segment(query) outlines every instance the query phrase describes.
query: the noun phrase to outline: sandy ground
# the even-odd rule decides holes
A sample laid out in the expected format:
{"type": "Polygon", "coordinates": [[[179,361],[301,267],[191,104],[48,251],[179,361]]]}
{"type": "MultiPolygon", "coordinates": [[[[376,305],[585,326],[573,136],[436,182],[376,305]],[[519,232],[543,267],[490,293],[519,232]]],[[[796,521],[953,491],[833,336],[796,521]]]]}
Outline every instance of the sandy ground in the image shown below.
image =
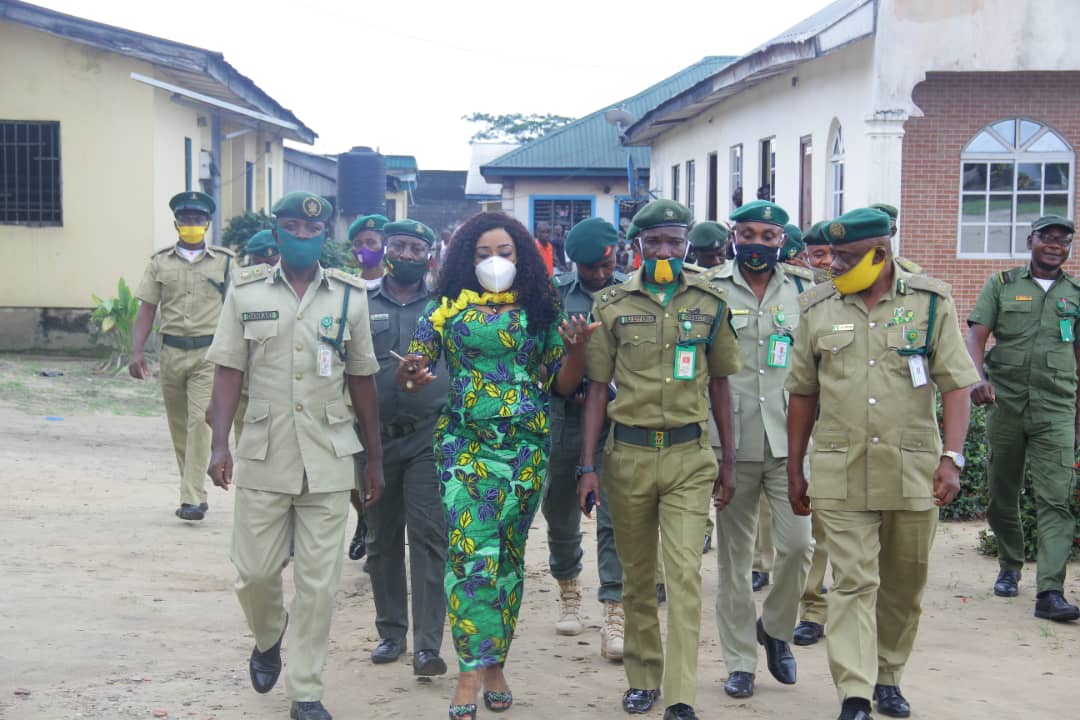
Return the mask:
{"type": "MultiPolygon", "coordinates": [[[[125,379],[102,380],[87,376],[86,363],[0,359],[0,463],[4,500],[0,505],[0,718],[287,718],[289,709],[282,682],[269,696],[256,695],[249,687],[245,661],[253,643],[231,589],[234,575],[227,556],[231,527],[232,495],[211,488],[209,517],[200,524],[183,523],[173,516],[177,493],[176,469],[164,419],[155,413],[152,395],[125,379]],[[67,370],[64,378],[36,377],[41,364],[67,370]],[[80,401],[86,394],[105,397],[99,402],[80,401]]],[[[920,634],[903,686],[917,717],[938,719],[1076,717],[1076,690],[1080,667],[1080,625],[1052,625],[1032,618],[1034,567],[1027,569],[1019,598],[1004,601],[989,594],[997,563],[974,552],[979,524],[943,524],[937,538],[920,634]]],[[[595,525],[585,521],[587,632],[576,638],[554,634],[555,584],[547,574],[545,528],[538,516],[530,538],[525,599],[507,673],[517,699],[507,718],[624,718],[618,702],[626,683],[622,667],[599,658],[600,605],[596,602],[595,525]]],[[[370,584],[359,563],[346,561],[325,676],[327,707],[339,718],[444,718],[453,676],[422,682],[413,677],[408,657],[389,666],[373,666],[367,656],[377,641],[370,584]]],[[[838,708],[822,645],[794,649],[799,663],[799,685],[782,687],[769,676],[760,657],[756,696],[747,701],[733,701],[722,692],[724,670],[712,608],[716,593],[715,553],[705,556],[698,709],[703,718],[834,718],[838,708]]],[[[1080,598],[1080,567],[1073,565],[1067,589],[1073,600],[1080,598]]],[[[443,649],[452,656],[449,633],[443,649]]]]}

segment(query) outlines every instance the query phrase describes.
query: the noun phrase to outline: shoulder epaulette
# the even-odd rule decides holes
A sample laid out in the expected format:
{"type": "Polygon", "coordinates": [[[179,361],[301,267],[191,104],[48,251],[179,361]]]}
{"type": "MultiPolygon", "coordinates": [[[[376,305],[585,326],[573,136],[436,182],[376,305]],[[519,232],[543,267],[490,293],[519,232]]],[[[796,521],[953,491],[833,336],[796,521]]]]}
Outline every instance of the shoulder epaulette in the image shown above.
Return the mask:
{"type": "Polygon", "coordinates": [[[931,292],[946,298],[951,298],[951,285],[947,282],[924,275],[913,275],[903,280],[909,288],[931,292]]]}
{"type": "Polygon", "coordinates": [[[925,272],[921,265],[901,256],[894,256],[894,259],[899,266],[908,273],[919,275],[925,274],[925,272]]]}
{"type": "Polygon", "coordinates": [[[820,268],[812,268],[811,271],[813,281],[817,284],[827,283],[829,277],[829,272],[820,268]]]}
{"type": "Polygon", "coordinates": [[[812,270],[808,268],[800,266],[788,264],[784,264],[783,269],[786,274],[792,275],[811,282],[814,282],[814,274],[812,270]]]}
{"type": "Polygon", "coordinates": [[[1080,288],[1080,279],[1077,278],[1063,271],[1062,272],[1062,276],[1068,281],[1076,287],[1080,288]]]}
{"type": "Polygon", "coordinates": [[[224,246],[210,245],[211,249],[216,252],[220,252],[234,258],[237,256],[236,252],[232,249],[224,246]]]}
{"type": "Polygon", "coordinates": [[[234,272],[233,281],[236,286],[243,285],[259,280],[265,280],[272,271],[273,267],[265,263],[246,267],[234,272]]]}
{"type": "Polygon", "coordinates": [[[700,266],[694,263],[684,262],[683,266],[683,271],[693,273],[700,273],[707,272],[707,269],[700,266]]]}
{"type": "Polygon", "coordinates": [[[799,295],[798,299],[800,305],[800,309],[804,312],[819,303],[837,294],[835,286],[831,283],[822,283],[809,288],[799,295]]]}
{"type": "Polygon", "coordinates": [[[1018,267],[1003,271],[998,273],[999,280],[1002,285],[1008,284],[1016,280],[1018,273],[1024,268],[1018,267]]]}
{"type": "Polygon", "coordinates": [[[157,256],[166,254],[172,251],[176,246],[171,245],[166,247],[165,247],[152,253],[151,258],[157,257],[157,256]]]}
{"type": "Polygon", "coordinates": [[[710,270],[709,280],[713,281],[732,278],[734,270],[734,262],[725,262],[725,263],[710,270]]]}
{"type": "Polygon", "coordinates": [[[597,307],[603,307],[617,300],[628,295],[621,283],[619,285],[609,286],[594,294],[594,302],[597,307]]]}
{"type": "Polygon", "coordinates": [[[562,287],[573,283],[577,276],[575,272],[566,272],[558,274],[553,277],[553,284],[557,287],[562,287]]]}
{"type": "Polygon", "coordinates": [[[326,275],[334,280],[338,280],[352,286],[365,291],[368,289],[367,280],[357,275],[353,275],[336,268],[332,268],[326,271],[326,275]]]}

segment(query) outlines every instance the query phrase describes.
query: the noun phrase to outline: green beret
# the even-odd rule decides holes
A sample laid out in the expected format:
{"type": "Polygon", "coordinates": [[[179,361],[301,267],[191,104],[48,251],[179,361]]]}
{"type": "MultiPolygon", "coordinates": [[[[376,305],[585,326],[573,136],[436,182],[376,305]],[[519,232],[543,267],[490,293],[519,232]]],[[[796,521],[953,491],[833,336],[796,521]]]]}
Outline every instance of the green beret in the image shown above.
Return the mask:
{"type": "Polygon", "coordinates": [[[592,217],[577,223],[565,237],[565,251],[568,257],[574,262],[587,265],[598,262],[608,257],[613,253],[618,241],[618,232],[614,226],[605,219],[598,217],[592,217]]]}
{"type": "Polygon", "coordinates": [[[784,228],[786,238],[781,251],[781,260],[791,259],[802,253],[805,248],[802,231],[796,226],[792,224],[787,224],[784,228]]]}
{"type": "Polygon", "coordinates": [[[691,211],[686,207],[674,201],[666,199],[660,199],[649,203],[636,213],[631,222],[640,230],[645,230],[660,227],[688,227],[692,218],[691,211]]]}
{"type": "Polygon", "coordinates": [[[202,192],[194,191],[186,191],[175,195],[169,200],[169,205],[174,214],[182,210],[195,210],[204,213],[209,216],[213,215],[216,208],[214,200],[208,195],[202,192]]]}
{"type": "Polygon", "coordinates": [[[359,217],[351,223],[348,229],[348,239],[351,241],[359,232],[367,230],[383,231],[385,225],[391,221],[386,216],[379,214],[373,214],[359,217]]]}
{"type": "Polygon", "coordinates": [[[294,191],[283,196],[272,206],[271,213],[277,218],[287,217],[315,221],[328,221],[333,213],[333,207],[329,201],[313,193],[298,191],[294,191]]]}
{"type": "Polygon", "coordinates": [[[1073,221],[1061,216],[1055,215],[1047,215],[1039,218],[1032,223],[1032,231],[1037,232],[1049,227],[1058,226],[1066,229],[1070,233],[1074,233],[1075,230],[1073,221]]]}
{"type": "Polygon", "coordinates": [[[825,235],[825,231],[828,225],[828,221],[820,221],[812,226],[803,236],[803,242],[805,246],[822,245],[828,245],[828,240],[825,235]]]}
{"type": "Polygon", "coordinates": [[[735,222],[758,222],[770,224],[782,227],[788,223],[789,217],[788,213],[778,205],[766,200],[757,200],[743,204],[731,213],[730,219],[735,222]]]}
{"type": "Polygon", "coordinates": [[[420,222],[412,220],[401,220],[403,221],[389,222],[382,227],[382,231],[387,238],[396,235],[402,235],[414,237],[423,240],[430,246],[434,246],[436,239],[434,231],[426,225],[420,222]]]}
{"type": "Polygon", "coordinates": [[[847,212],[836,218],[828,225],[826,233],[829,243],[835,245],[846,244],[869,238],[888,236],[891,234],[891,220],[887,214],[880,210],[869,208],[861,208],[847,212]]]}
{"type": "Polygon", "coordinates": [[[870,208],[879,210],[885,213],[894,221],[897,219],[899,211],[895,206],[884,203],[876,203],[869,206],[870,208]]]}
{"type": "Polygon", "coordinates": [[[713,221],[702,221],[694,224],[689,233],[688,238],[691,245],[696,249],[703,250],[720,249],[729,237],[729,231],[723,224],[713,221]]]}
{"type": "Polygon", "coordinates": [[[257,232],[247,241],[244,251],[247,255],[257,257],[269,257],[278,253],[278,247],[271,230],[265,229],[257,232]]]}
{"type": "Polygon", "coordinates": [[[640,232],[640,228],[632,222],[627,226],[625,233],[625,238],[627,242],[631,242],[637,235],[640,232]]]}

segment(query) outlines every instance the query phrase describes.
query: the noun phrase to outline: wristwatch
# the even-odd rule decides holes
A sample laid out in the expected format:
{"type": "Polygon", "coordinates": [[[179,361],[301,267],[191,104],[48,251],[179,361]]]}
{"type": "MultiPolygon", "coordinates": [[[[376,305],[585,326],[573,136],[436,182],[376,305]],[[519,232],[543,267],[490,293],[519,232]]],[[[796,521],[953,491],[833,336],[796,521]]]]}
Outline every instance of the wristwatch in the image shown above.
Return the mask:
{"type": "Polygon", "coordinates": [[[947,450],[942,453],[942,457],[951,460],[958,470],[963,470],[966,464],[966,460],[963,454],[947,450]]]}
{"type": "Polygon", "coordinates": [[[592,473],[596,473],[596,467],[593,465],[576,465],[576,475],[579,479],[584,474],[592,473]]]}

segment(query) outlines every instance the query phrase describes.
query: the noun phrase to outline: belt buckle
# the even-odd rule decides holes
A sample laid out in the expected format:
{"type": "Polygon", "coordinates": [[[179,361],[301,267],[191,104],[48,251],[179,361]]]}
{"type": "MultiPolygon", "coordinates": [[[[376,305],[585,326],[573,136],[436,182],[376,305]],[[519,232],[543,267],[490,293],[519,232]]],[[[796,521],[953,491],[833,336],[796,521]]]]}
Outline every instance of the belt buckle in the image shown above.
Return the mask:
{"type": "Polygon", "coordinates": [[[668,433],[665,431],[653,431],[653,448],[662,448],[667,446],[667,439],[668,433]]]}

